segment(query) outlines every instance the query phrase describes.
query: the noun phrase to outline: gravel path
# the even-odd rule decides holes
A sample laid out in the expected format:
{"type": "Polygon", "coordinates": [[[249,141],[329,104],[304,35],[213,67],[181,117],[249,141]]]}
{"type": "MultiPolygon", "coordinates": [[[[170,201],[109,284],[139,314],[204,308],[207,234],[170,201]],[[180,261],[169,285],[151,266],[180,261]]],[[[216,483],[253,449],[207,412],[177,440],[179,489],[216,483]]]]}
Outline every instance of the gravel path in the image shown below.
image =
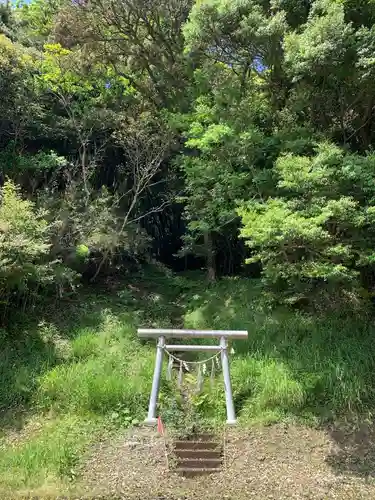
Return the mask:
{"type": "Polygon", "coordinates": [[[81,490],[89,497],[136,499],[151,500],[229,499],[238,500],[255,498],[259,500],[314,499],[375,499],[375,463],[374,436],[372,428],[367,426],[355,430],[334,428],[322,430],[286,425],[279,425],[270,427],[230,430],[227,436],[226,457],[227,467],[219,474],[191,479],[185,479],[167,470],[166,465],[163,440],[151,429],[139,429],[128,432],[121,437],[100,444],[93,452],[82,472],[81,490]]]}

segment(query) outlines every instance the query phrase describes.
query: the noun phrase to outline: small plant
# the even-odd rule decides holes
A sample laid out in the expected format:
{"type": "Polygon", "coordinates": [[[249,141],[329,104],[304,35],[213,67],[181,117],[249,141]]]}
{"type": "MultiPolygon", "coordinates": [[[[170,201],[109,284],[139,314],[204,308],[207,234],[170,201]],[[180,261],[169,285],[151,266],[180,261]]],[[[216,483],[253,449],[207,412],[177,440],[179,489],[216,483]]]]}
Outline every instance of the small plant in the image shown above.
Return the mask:
{"type": "Polygon", "coordinates": [[[176,388],[168,395],[163,394],[159,405],[163,419],[168,427],[168,432],[178,438],[185,438],[195,433],[200,432],[207,427],[207,421],[203,417],[204,412],[202,408],[209,403],[209,394],[203,392],[197,393],[196,388],[197,380],[195,376],[191,374],[185,374],[184,383],[180,390],[176,388]]]}
{"type": "Polygon", "coordinates": [[[126,428],[130,426],[136,426],[140,424],[139,420],[133,417],[131,413],[130,409],[122,404],[117,404],[115,411],[112,412],[109,417],[109,420],[112,425],[116,427],[124,427],[126,428]]]}
{"type": "Polygon", "coordinates": [[[179,401],[170,397],[166,402],[166,398],[163,398],[163,403],[159,402],[159,407],[161,415],[163,420],[168,427],[168,430],[177,430],[181,425],[184,419],[184,413],[183,408],[179,401]]]}

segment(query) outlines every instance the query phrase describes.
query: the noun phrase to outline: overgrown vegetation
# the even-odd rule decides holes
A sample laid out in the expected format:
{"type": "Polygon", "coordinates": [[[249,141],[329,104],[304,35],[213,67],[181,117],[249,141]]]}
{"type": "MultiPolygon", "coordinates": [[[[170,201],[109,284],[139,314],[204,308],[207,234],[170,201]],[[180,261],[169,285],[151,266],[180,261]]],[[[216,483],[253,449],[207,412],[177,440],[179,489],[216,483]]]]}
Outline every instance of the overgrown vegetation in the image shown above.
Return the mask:
{"type": "Polygon", "coordinates": [[[49,262],[58,262],[93,281],[132,262],[148,260],[151,255],[177,267],[206,266],[210,281],[220,274],[237,274],[246,263],[255,263],[254,274],[262,273],[263,285],[272,301],[320,310],[328,301],[336,307],[367,308],[373,285],[374,208],[373,139],[374,86],[372,53],[375,12],[373,2],[329,1],[300,2],[268,1],[191,1],[160,0],[146,4],[137,0],[118,2],[95,0],[84,2],[34,0],[1,7],[0,67],[4,97],[0,103],[0,161],[3,178],[19,185],[22,196],[33,201],[36,210],[47,210],[55,229],[48,234],[49,262]]]}
{"type": "MultiPolygon", "coordinates": [[[[374,332],[371,322],[357,316],[329,313],[318,319],[312,315],[281,308],[271,311],[261,295],[262,284],[256,280],[240,278],[226,278],[208,288],[202,286],[202,275],[171,275],[150,270],[128,279],[111,290],[80,290],[84,300],[65,302],[63,311],[58,313],[59,304],[50,304],[48,311],[39,316],[39,323],[16,324],[17,336],[12,333],[3,341],[3,353],[0,365],[2,385],[0,390],[3,435],[0,439],[0,484],[3,491],[34,490],[50,485],[61,490],[79,479],[79,471],[91,444],[108,434],[138,423],[144,419],[151,385],[155,347],[153,342],[140,342],[136,336],[136,325],[183,326],[197,328],[246,328],[249,332],[249,342],[237,341],[233,346],[231,369],[236,409],[242,426],[254,423],[268,424],[281,421],[298,421],[320,424],[349,415],[354,418],[372,418],[375,389],[372,346],[374,332]]],[[[164,371],[159,410],[167,426],[180,434],[195,429],[222,425],[226,418],[224,394],[219,371],[213,388],[207,378],[202,394],[191,391],[187,407],[174,382],[167,382],[164,371]]],[[[194,385],[194,378],[187,377],[187,383],[194,385]]]]}
{"type": "MultiPolygon", "coordinates": [[[[76,475],[76,458],[102,430],[128,426],[143,418],[151,379],[153,348],[135,340],[136,325],[249,329],[249,342],[236,345],[232,368],[236,404],[242,423],[298,419],[321,422],[339,415],[372,415],[374,394],[372,342],[375,246],[374,78],[375,4],[372,0],[230,0],[89,0],[35,0],[0,3],[0,338],[2,343],[0,409],[3,426],[0,483],[9,489],[35,486],[76,475]],[[22,427],[25,418],[26,428],[12,442],[12,420],[22,427]],[[59,451],[52,449],[65,433],[70,435],[59,451]],[[167,267],[156,275],[150,264],[167,267]]],[[[189,401],[199,422],[222,422],[226,413],[220,384],[189,401]]],[[[184,412],[172,387],[164,382],[161,408],[176,422],[184,412]]]]}

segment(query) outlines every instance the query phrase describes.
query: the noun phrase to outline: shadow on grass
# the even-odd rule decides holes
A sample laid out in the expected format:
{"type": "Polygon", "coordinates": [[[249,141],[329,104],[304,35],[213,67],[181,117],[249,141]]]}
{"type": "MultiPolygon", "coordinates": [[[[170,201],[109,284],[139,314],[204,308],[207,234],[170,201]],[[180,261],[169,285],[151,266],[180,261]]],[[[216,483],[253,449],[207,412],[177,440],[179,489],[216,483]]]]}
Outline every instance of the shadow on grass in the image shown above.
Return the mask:
{"type": "Polygon", "coordinates": [[[336,471],[350,471],[354,474],[375,476],[375,433],[372,425],[361,423],[358,431],[345,432],[339,427],[332,428],[332,422],[350,413],[362,423],[362,416],[375,412],[375,371],[374,328],[371,318],[355,317],[345,312],[318,317],[291,311],[286,309],[270,310],[262,300],[259,285],[250,279],[225,279],[191,299],[185,319],[186,325],[192,328],[247,329],[249,334],[248,341],[235,341],[234,348],[236,354],[231,363],[232,378],[237,412],[247,421],[273,422],[285,418],[321,425],[328,430],[338,447],[327,460],[336,471]]]}
{"type": "Polygon", "coordinates": [[[337,424],[329,427],[328,432],[336,445],[327,458],[326,461],[337,474],[348,474],[358,476],[367,479],[375,480],[375,428],[374,423],[362,422],[354,428],[350,427],[346,424],[337,424]]]}
{"type": "Polygon", "coordinates": [[[170,326],[179,322],[181,316],[179,306],[176,301],[176,291],[166,285],[165,277],[159,275],[159,282],[142,275],[123,282],[116,282],[81,289],[78,294],[62,300],[46,300],[30,314],[15,314],[11,320],[7,331],[3,333],[1,342],[2,348],[0,359],[0,436],[10,429],[20,430],[34,411],[33,402],[39,387],[39,379],[54,367],[61,364],[73,362],[69,354],[71,340],[88,333],[100,333],[107,317],[114,316],[119,320],[120,324],[134,332],[135,337],[137,327],[170,326]]]}
{"type": "Polygon", "coordinates": [[[56,355],[54,346],[49,343],[43,342],[41,338],[37,335],[35,331],[20,332],[16,339],[13,337],[3,340],[2,350],[0,362],[0,429],[10,427],[18,428],[22,427],[25,416],[25,410],[28,406],[34,392],[37,386],[37,379],[38,375],[58,362],[56,355]]]}

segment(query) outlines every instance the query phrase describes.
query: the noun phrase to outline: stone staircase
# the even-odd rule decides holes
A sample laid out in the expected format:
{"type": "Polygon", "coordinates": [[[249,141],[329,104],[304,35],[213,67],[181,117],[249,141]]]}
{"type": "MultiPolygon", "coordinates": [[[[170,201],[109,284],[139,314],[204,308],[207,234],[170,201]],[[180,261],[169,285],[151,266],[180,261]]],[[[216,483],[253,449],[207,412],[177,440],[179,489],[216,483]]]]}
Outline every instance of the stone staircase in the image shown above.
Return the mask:
{"type": "Polygon", "coordinates": [[[174,442],[173,451],[176,465],[175,472],[184,476],[192,477],[200,475],[204,475],[219,472],[223,464],[223,449],[222,445],[213,434],[195,434],[184,440],[178,440],[174,442]]]}

